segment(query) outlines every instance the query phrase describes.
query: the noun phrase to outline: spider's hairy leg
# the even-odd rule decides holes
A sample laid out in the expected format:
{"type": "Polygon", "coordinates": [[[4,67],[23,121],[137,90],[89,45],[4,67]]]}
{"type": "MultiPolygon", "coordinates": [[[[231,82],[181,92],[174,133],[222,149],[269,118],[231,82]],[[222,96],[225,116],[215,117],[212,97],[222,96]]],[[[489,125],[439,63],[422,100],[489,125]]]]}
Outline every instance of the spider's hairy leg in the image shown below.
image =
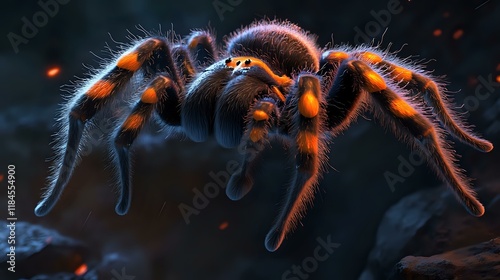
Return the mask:
{"type": "Polygon", "coordinates": [[[373,112],[393,133],[401,138],[413,147],[423,152],[428,162],[452,189],[459,199],[470,213],[476,216],[480,216],[484,214],[484,207],[477,199],[474,192],[470,186],[468,180],[455,163],[455,156],[453,152],[447,148],[440,131],[432,121],[420,112],[417,107],[394,92],[386,83],[383,77],[372,69],[365,62],[358,60],[347,63],[349,67],[358,72],[364,89],[368,92],[371,97],[371,103],[373,112]]]}
{"type": "Polygon", "coordinates": [[[312,203],[314,193],[318,178],[325,147],[320,137],[322,125],[322,98],[320,82],[316,76],[312,75],[303,74],[298,78],[297,87],[291,91],[294,110],[292,120],[294,127],[291,133],[296,148],[295,161],[296,165],[294,175],[291,184],[288,188],[284,204],[278,217],[273,226],[266,237],[265,244],[267,250],[274,251],[279,248],[287,233],[294,229],[305,211],[308,203],[312,203]]]}
{"type": "Polygon", "coordinates": [[[394,81],[404,83],[406,89],[414,89],[424,94],[424,100],[429,107],[432,108],[440,123],[456,138],[462,142],[482,152],[490,152],[493,148],[492,143],[477,136],[467,124],[455,113],[445,95],[445,89],[431,78],[419,71],[413,71],[395,62],[391,62],[384,60],[377,54],[370,52],[363,52],[356,55],[362,59],[371,63],[375,63],[385,68],[394,81]]]}
{"type": "Polygon", "coordinates": [[[217,49],[215,44],[215,40],[210,32],[204,31],[195,31],[190,34],[187,44],[192,57],[194,58],[198,65],[195,66],[203,68],[215,62],[218,58],[217,53],[217,49]]]}
{"type": "Polygon", "coordinates": [[[159,75],[149,84],[142,94],[140,99],[134,107],[117,132],[114,140],[116,156],[118,161],[119,175],[120,196],[115,209],[118,214],[122,215],[126,214],[130,206],[131,196],[131,182],[129,153],[130,147],[140,132],[144,125],[150,118],[154,109],[156,110],[165,122],[171,125],[180,125],[180,116],[179,107],[180,103],[179,90],[171,78],[165,75],[159,75]]]}
{"type": "Polygon", "coordinates": [[[172,54],[175,60],[175,63],[180,74],[182,79],[184,80],[184,84],[191,82],[196,74],[196,69],[191,57],[185,45],[177,45],[172,48],[172,54]]]}
{"type": "Polygon", "coordinates": [[[274,99],[266,98],[256,102],[249,114],[247,127],[244,135],[242,139],[241,147],[244,154],[244,159],[241,168],[234,173],[232,175],[226,187],[226,193],[229,198],[233,200],[239,200],[249,192],[253,185],[253,180],[255,168],[262,151],[263,151],[268,140],[268,131],[272,121],[270,120],[275,114],[275,104],[274,99]]]}
{"type": "MultiPolygon", "coordinates": [[[[34,212],[38,216],[44,216],[51,210],[57,201],[68,182],[74,169],[76,160],[78,159],[79,148],[86,122],[92,118],[95,114],[103,108],[108,101],[128,83],[134,74],[145,65],[147,65],[146,73],[150,72],[151,67],[163,69],[167,68],[175,69],[171,57],[168,45],[163,39],[157,38],[146,39],[123,54],[115,61],[115,66],[108,71],[103,73],[96,82],[82,89],[82,93],[75,96],[71,104],[71,107],[67,116],[67,130],[63,127],[64,138],[60,139],[61,145],[61,155],[56,158],[53,169],[52,179],[42,199],[37,205],[34,212]],[[158,57],[169,57],[162,61],[158,61],[158,57]]],[[[173,73],[176,81],[179,79],[176,72],[173,73]]]]}
{"type": "Polygon", "coordinates": [[[327,126],[329,130],[336,134],[344,130],[355,120],[362,108],[365,102],[365,95],[362,94],[363,91],[358,77],[348,66],[349,59],[347,60],[348,54],[342,51],[330,50],[323,53],[322,66],[323,74],[326,78],[335,75],[326,98],[327,107],[327,126]],[[336,71],[331,71],[332,67],[337,67],[336,71]]]}

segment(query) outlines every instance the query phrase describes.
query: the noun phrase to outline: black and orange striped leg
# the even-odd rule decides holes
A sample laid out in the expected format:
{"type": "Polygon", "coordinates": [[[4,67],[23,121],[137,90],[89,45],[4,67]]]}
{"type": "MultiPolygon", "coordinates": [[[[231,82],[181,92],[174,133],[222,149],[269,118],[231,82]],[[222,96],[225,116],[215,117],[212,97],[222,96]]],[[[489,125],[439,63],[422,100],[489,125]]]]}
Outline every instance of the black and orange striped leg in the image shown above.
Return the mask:
{"type": "Polygon", "coordinates": [[[157,76],[148,86],[142,94],[141,99],[134,107],[117,132],[114,141],[115,145],[116,159],[118,160],[119,174],[119,198],[115,210],[119,215],[125,215],[130,207],[131,195],[130,153],[130,147],[140,132],[144,125],[150,118],[154,110],[165,115],[167,111],[171,111],[165,121],[170,124],[175,125],[180,125],[180,113],[178,110],[180,102],[179,94],[179,90],[175,84],[169,77],[163,76],[157,76]]]}
{"type": "Polygon", "coordinates": [[[425,101],[431,107],[441,123],[449,132],[462,142],[482,152],[490,152],[493,148],[492,143],[477,136],[473,132],[450,108],[447,101],[443,97],[443,91],[437,83],[421,74],[416,73],[412,73],[412,78],[407,87],[411,87],[412,86],[421,92],[425,92],[425,101]]]}
{"type": "Polygon", "coordinates": [[[274,251],[279,248],[287,233],[294,229],[296,225],[305,212],[307,204],[312,202],[319,174],[321,158],[324,153],[324,146],[320,138],[322,124],[321,111],[322,106],[320,81],[316,76],[303,74],[298,79],[297,86],[290,94],[294,95],[293,101],[295,106],[292,119],[294,128],[291,135],[295,142],[293,146],[296,147],[295,156],[295,170],[292,183],[288,188],[286,199],[279,215],[273,226],[266,237],[265,244],[268,251],[274,251]]]}
{"type": "Polygon", "coordinates": [[[262,151],[263,151],[268,140],[268,132],[272,123],[271,118],[276,118],[275,107],[275,100],[267,98],[257,101],[250,112],[247,126],[240,148],[238,150],[244,154],[244,159],[240,169],[233,173],[226,187],[226,195],[232,200],[239,200],[249,192],[253,186],[253,179],[255,174],[255,170],[262,151]]]}
{"type": "Polygon", "coordinates": [[[217,61],[218,57],[217,53],[217,49],[215,45],[215,40],[209,32],[205,31],[194,31],[190,36],[188,40],[187,45],[192,57],[197,63],[196,67],[200,67],[200,70],[208,65],[217,61]]]}
{"type": "Polygon", "coordinates": [[[170,68],[172,77],[176,81],[180,81],[178,77],[168,44],[163,39],[151,38],[144,41],[123,54],[117,59],[115,67],[102,75],[98,80],[83,88],[84,92],[75,96],[75,100],[73,103],[66,120],[63,120],[63,126],[68,126],[61,130],[61,136],[60,145],[56,147],[58,154],[53,166],[51,180],[42,200],[38,203],[35,209],[35,214],[38,216],[46,215],[54,206],[68,182],[75,166],[86,122],[92,118],[112,98],[128,83],[134,74],[142,67],[146,74],[155,71],[166,71],[170,68]]]}
{"type": "Polygon", "coordinates": [[[492,143],[477,136],[468,125],[464,123],[451,107],[444,92],[444,88],[432,79],[419,71],[414,71],[392,62],[385,60],[377,54],[368,51],[354,53],[353,55],[366,62],[385,69],[385,70],[394,82],[404,84],[404,88],[410,90],[414,90],[425,95],[423,99],[427,107],[431,108],[439,121],[447,131],[451,133],[455,138],[468,145],[482,152],[490,152],[493,148],[492,143]]]}
{"type": "Polygon", "coordinates": [[[447,149],[442,135],[429,118],[423,115],[411,101],[405,99],[393,91],[386,83],[383,77],[368,66],[365,62],[357,60],[349,62],[350,67],[357,72],[364,90],[371,96],[371,106],[375,116],[379,118],[385,126],[392,130],[399,139],[403,139],[409,143],[412,147],[420,150],[425,155],[428,162],[452,189],[470,213],[476,216],[481,216],[484,212],[484,208],[480,202],[476,199],[475,194],[469,184],[467,179],[455,164],[455,157],[452,151],[447,149]]]}
{"type": "Polygon", "coordinates": [[[474,192],[469,184],[468,180],[456,165],[454,152],[447,149],[443,137],[430,120],[414,109],[408,102],[404,100],[388,88],[372,94],[373,98],[379,105],[385,123],[394,129],[396,134],[403,134],[404,138],[409,140],[413,147],[421,150],[426,157],[428,162],[435,170],[449,185],[462,203],[471,214],[475,216],[482,216],[484,213],[484,207],[477,199],[474,192]]]}

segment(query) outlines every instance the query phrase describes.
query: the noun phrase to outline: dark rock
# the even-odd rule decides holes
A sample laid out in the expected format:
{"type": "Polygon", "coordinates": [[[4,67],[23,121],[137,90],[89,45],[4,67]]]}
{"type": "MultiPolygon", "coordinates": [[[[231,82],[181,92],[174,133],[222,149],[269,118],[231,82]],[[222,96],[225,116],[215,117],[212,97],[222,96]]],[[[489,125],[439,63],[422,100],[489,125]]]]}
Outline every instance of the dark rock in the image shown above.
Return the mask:
{"type": "Polygon", "coordinates": [[[402,259],[396,266],[395,273],[391,279],[478,279],[487,280],[500,279],[500,237],[487,242],[481,243],[429,257],[420,257],[408,256],[402,259]]]}
{"type": "Polygon", "coordinates": [[[360,278],[364,280],[373,279],[387,279],[395,264],[404,257],[409,255],[424,256],[429,256],[452,250],[494,238],[500,234],[500,225],[496,222],[500,216],[499,198],[496,191],[492,188],[483,190],[480,196],[486,207],[486,214],[480,218],[469,215],[456,200],[451,191],[444,187],[434,189],[419,191],[404,198],[387,211],[378,229],[376,243],[369,256],[367,265],[360,278]]]}

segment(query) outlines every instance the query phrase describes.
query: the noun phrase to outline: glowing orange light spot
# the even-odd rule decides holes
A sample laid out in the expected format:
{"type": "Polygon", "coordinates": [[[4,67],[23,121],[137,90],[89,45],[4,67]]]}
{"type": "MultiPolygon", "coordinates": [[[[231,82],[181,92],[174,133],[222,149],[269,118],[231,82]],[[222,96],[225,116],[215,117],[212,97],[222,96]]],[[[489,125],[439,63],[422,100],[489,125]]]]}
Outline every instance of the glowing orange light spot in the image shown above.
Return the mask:
{"type": "Polygon", "coordinates": [[[219,230],[224,230],[228,228],[229,224],[227,221],[222,222],[219,226],[219,230]]]}
{"type": "Polygon", "coordinates": [[[48,69],[46,73],[47,77],[53,78],[54,77],[58,75],[59,74],[61,69],[58,67],[53,67],[49,69],[48,69]]]}
{"type": "Polygon", "coordinates": [[[465,32],[461,29],[457,29],[453,34],[453,39],[457,40],[458,39],[462,37],[464,33],[465,32]]]}
{"type": "Polygon", "coordinates": [[[438,37],[442,35],[442,30],[440,29],[436,29],[433,31],[433,35],[436,37],[438,37]]]}
{"type": "Polygon", "coordinates": [[[88,268],[86,264],[84,263],[80,265],[74,272],[75,275],[77,276],[81,276],[85,274],[87,272],[88,268]]]}
{"type": "MultiPolygon", "coordinates": [[[[500,83],[500,75],[497,75],[496,77],[496,81],[500,83]]],[[[0,179],[0,181],[1,181],[1,180],[0,179]]]]}

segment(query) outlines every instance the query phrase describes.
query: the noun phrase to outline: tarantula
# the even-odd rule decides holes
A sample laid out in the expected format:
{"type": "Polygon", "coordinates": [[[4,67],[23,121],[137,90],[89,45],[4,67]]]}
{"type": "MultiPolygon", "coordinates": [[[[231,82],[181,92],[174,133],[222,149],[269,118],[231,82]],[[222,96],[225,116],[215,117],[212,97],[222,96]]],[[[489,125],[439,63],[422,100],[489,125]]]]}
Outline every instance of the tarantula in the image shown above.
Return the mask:
{"type": "Polygon", "coordinates": [[[127,214],[131,200],[131,184],[129,152],[131,146],[145,124],[154,116],[170,127],[177,127],[192,141],[203,142],[213,135],[222,147],[233,148],[241,144],[245,151],[244,158],[239,170],[232,175],[226,188],[227,197],[238,201],[251,190],[255,171],[255,161],[272,136],[279,136],[290,145],[295,167],[283,206],[265,240],[267,250],[274,251],[278,249],[286,235],[295,227],[313,198],[320,174],[324,168],[329,140],[347,128],[361,112],[368,110],[400,139],[421,152],[435,171],[451,188],[468,211],[475,216],[483,216],[484,208],[476,198],[467,178],[455,163],[455,155],[444,140],[446,131],[466,144],[484,152],[494,149],[491,143],[476,136],[452,109],[443,85],[419,67],[399,59],[391,53],[369,46],[350,47],[344,46],[321,50],[316,43],[316,38],[289,21],[258,21],[227,37],[225,51],[218,51],[213,35],[207,31],[195,31],[184,41],[173,43],[163,36],[143,38],[115,58],[114,62],[76,90],[63,111],[55,161],[47,190],[34,211],[37,216],[44,216],[52,209],[71,177],[87,123],[114,98],[122,96],[125,87],[132,86],[140,95],[133,109],[118,127],[114,136],[114,148],[119,176],[119,198],[115,210],[120,215],[127,214]]]}

